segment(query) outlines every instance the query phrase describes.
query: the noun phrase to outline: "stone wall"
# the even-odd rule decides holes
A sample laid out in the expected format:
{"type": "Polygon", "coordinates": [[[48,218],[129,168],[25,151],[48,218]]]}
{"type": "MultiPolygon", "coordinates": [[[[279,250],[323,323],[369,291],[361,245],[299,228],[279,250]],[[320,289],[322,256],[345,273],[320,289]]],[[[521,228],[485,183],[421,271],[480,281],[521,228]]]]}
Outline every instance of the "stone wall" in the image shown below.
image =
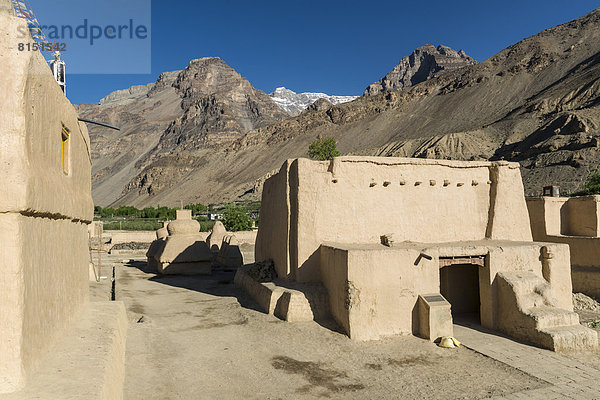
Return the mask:
{"type": "Polygon", "coordinates": [[[569,198],[566,203],[567,207],[567,230],[563,233],[567,235],[578,236],[596,237],[600,236],[600,211],[600,196],[586,196],[569,198]]]}
{"type": "Polygon", "coordinates": [[[93,219],[93,205],[91,197],[91,161],[87,127],[78,121],[76,112],[55,81],[45,60],[39,52],[19,51],[17,45],[32,38],[19,38],[19,29],[27,31],[24,21],[2,11],[0,15],[0,24],[3,33],[0,37],[0,114],[2,118],[0,129],[0,239],[2,246],[0,258],[0,392],[13,391],[23,386],[27,377],[34,371],[50,347],[70,325],[88,299],[88,261],[87,224],[93,219]],[[65,129],[69,139],[63,143],[65,129]]]}
{"type": "Polygon", "coordinates": [[[572,284],[575,291],[585,293],[592,296],[600,297],[600,210],[600,196],[584,196],[580,197],[568,198],[562,197],[558,198],[550,197],[533,198],[527,199],[527,203],[534,240],[568,244],[570,248],[570,259],[572,271],[572,284]]]}
{"type": "Polygon", "coordinates": [[[255,261],[262,261],[270,258],[274,261],[279,277],[284,278],[291,278],[290,262],[289,257],[289,235],[291,212],[289,200],[289,194],[290,188],[289,181],[290,166],[294,160],[287,160],[283,165],[278,173],[267,180],[264,185],[262,195],[259,229],[256,239],[255,252],[255,261]]]}
{"type": "Polygon", "coordinates": [[[391,234],[395,241],[439,242],[487,239],[532,241],[529,224],[522,224],[528,219],[519,167],[513,163],[472,162],[374,157],[338,157],[331,161],[319,162],[304,159],[288,160],[278,173],[265,182],[261,212],[261,219],[256,248],[257,261],[273,258],[279,277],[305,282],[320,281],[320,262],[317,250],[323,242],[349,243],[379,243],[381,235],[391,234]]]}
{"type": "Polygon", "coordinates": [[[483,256],[485,263],[478,267],[480,311],[481,325],[491,329],[503,329],[502,323],[497,319],[497,311],[500,305],[496,294],[497,274],[504,271],[527,271],[545,280],[550,286],[551,297],[556,301],[555,306],[572,312],[571,283],[569,277],[569,251],[567,246],[560,244],[482,241],[455,243],[448,246],[444,244],[402,243],[389,247],[373,244],[342,244],[326,243],[320,247],[321,268],[323,283],[329,294],[331,315],[350,337],[359,340],[374,340],[388,335],[418,333],[417,299],[420,293],[440,293],[440,258],[483,256]],[[544,248],[552,254],[551,262],[540,262],[544,248]],[[422,253],[427,254],[431,259],[420,257],[422,253]]]}
{"type": "Polygon", "coordinates": [[[532,230],[539,236],[544,235],[558,235],[571,236],[594,237],[600,236],[600,196],[594,195],[595,196],[567,197],[550,197],[528,198],[527,202],[531,223],[532,230]]]}
{"type": "Polygon", "coordinates": [[[426,295],[450,303],[444,321],[451,327],[452,317],[466,313],[479,320],[484,327],[501,331],[525,341],[555,350],[594,348],[598,345],[596,332],[580,325],[577,314],[573,312],[569,246],[562,244],[533,242],[518,164],[502,162],[468,162],[416,159],[365,157],[339,157],[327,162],[318,162],[301,159],[286,162],[278,174],[267,180],[264,187],[260,226],[256,245],[258,262],[272,258],[280,278],[297,281],[294,286],[306,288],[308,282],[320,282],[327,290],[331,315],[353,340],[374,340],[390,335],[423,332],[418,297],[426,295]]]}
{"type": "Polygon", "coordinates": [[[123,243],[137,242],[142,243],[150,243],[156,239],[156,231],[105,231],[105,236],[110,236],[112,245],[123,243]]]}
{"type": "MultiPolygon", "coordinates": [[[[156,238],[156,231],[104,231],[103,236],[105,239],[110,237],[112,245],[122,243],[136,242],[145,243],[152,243],[156,238]]],[[[257,232],[255,231],[241,231],[239,232],[233,232],[235,235],[239,243],[255,243],[257,232]]],[[[202,240],[206,240],[210,232],[199,232],[198,235],[202,240]]]]}

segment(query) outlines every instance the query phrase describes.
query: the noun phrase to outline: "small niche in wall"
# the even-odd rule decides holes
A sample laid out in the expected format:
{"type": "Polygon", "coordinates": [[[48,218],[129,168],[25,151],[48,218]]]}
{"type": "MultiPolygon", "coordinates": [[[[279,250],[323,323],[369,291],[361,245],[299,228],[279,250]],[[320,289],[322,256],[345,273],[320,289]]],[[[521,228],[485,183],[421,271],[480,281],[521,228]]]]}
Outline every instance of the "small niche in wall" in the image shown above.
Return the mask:
{"type": "Polygon", "coordinates": [[[68,175],[70,171],[70,131],[64,124],[60,124],[62,125],[61,138],[61,157],[62,167],[64,174],[68,175]]]}

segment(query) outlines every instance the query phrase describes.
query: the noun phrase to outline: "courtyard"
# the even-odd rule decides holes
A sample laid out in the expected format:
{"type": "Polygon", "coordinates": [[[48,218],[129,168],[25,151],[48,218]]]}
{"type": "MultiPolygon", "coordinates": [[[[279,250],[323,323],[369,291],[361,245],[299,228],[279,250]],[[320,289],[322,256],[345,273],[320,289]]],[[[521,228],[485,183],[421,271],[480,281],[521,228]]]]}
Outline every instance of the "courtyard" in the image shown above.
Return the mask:
{"type": "MultiPolygon", "coordinates": [[[[103,255],[103,274],[109,278],[90,283],[91,301],[110,300],[112,267],[115,267],[115,298],[126,304],[129,327],[127,336],[124,399],[210,399],[221,398],[278,399],[299,398],[363,399],[367,398],[402,399],[557,398],[596,398],[595,386],[600,374],[600,352],[586,352],[563,355],[521,344],[505,337],[484,332],[481,327],[455,326],[455,335],[464,345],[456,349],[443,349],[428,341],[409,335],[392,336],[378,341],[356,342],[340,332],[333,321],[287,323],[260,311],[251,298],[233,284],[234,269],[217,268],[211,276],[160,276],[149,270],[142,255],[103,255]]],[[[591,321],[600,314],[587,311],[582,321],[591,321]]]]}

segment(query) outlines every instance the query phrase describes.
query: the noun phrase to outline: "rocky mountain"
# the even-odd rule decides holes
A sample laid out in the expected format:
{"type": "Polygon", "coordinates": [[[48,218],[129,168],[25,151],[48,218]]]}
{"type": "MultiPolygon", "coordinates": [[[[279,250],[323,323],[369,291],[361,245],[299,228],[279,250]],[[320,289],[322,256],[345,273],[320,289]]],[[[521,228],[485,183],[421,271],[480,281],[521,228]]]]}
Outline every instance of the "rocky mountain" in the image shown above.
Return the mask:
{"type": "MultiPolygon", "coordinates": [[[[113,182],[118,198],[112,204],[163,205],[197,202],[205,203],[259,198],[263,181],[288,158],[306,156],[309,143],[319,136],[336,138],[341,154],[421,157],[469,160],[489,159],[521,162],[526,193],[536,193],[543,185],[556,184],[569,191],[579,188],[590,172],[598,172],[600,161],[600,9],[575,20],[544,31],[511,46],[480,63],[437,72],[432,78],[405,88],[357,98],[353,101],[336,105],[321,99],[296,117],[287,118],[268,96],[271,106],[253,116],[266,116],[261,125],[235,135],[223,128],[225,140],[207,140],[212,133],[196,129],[194,124],[205,121],[199,110],[193,124],[186,125],[184,115],[186,92],[182,85],[160,78],[143,99],[121,107],[92,106],[96,112],[103,112],[101,120],[124,125],[126,129],[120,133],[94,132],[91,137],[94,150],[95,173],[104,175],[113,182]]],[[[101,194],[98,183],[103,181],[95,175],[94,196],[101,194]]],[[[128,96],[139,96],[138,92],[124,95],[122,100],[128,96]]]]}
{"type": "Polygon", "coordinates": [[[320,99],[325,99],[335,105],[351,101],[357,98],[359,96],[342,96],[328,95],[324,93],[310,93],[312,92],[297,93],[284,87],[279,87],[270,94],[269,95],[278,106],[292,116],[296,116],[320,99]]]}
{"type": "Polygon", "coordinates": [[[197,150],[218,147],[232,142],[251,130],[269,125],[289,117],[263,92],[254,88],[249,82],[219,58],[204,58],[192,61],[184,70],[162,73],[155,83],[112,92],[97,104],[83,104],[77,107],[82,117],[103,121],[122,127],[120,132],[90,125],[90,131],[93,159],[93,193],[96,204],[107,205],[112,203],[131,188],[141,184],[150,195],[167,187],[193,168],[199,160],[181,166],[172,164],[170,160],[187,160],[193,158],[192,154],[197,150]]]}
{"type": "Polygon", "coordinates": [[[433,45],[427,44],[416,49],[411,55],[403,57],[398,65],[382,79],[372,84],[365,90],[364,95],[369,96],[388,91],[398,91],[425,81],[434,77],[443,72],[461,68],[465,66],[476,64],[475,60],[467,55],[463,50],[456,51],[447,46],[439,45],[436,49],[433,45]]]}
{"type": "Polygon", "coordinates": [[[402,90],[361,97],[352,102],[304,113],[297,118],[247,133],[235,146],[240,151],[261,148],[261,152],[275,151],[289,155],[302,155],[311,140],[318,136],[337,138],[339,151],[354,154],[474,160],[488,159],[517,161],[521,163],[526,193],[535,195],[544,185],[557,184],[570,193],[580,188],[588,175],[600,169],[600,10],[596,10],[576,20],[544,31],[511,46],[481,63],[443,72],[421,83],[402,90]]]}
{"type": "Polygon", "coordinates": [[[154,87],[154,82],[146,85],[136,85],[124,90],[118,90],[111,93],[102,99],[100,101],[100,105],[104,106],[111,105],[111,106],[131,104],[132,103],[142,99],[147,96],[148,92],[154,87]]]}

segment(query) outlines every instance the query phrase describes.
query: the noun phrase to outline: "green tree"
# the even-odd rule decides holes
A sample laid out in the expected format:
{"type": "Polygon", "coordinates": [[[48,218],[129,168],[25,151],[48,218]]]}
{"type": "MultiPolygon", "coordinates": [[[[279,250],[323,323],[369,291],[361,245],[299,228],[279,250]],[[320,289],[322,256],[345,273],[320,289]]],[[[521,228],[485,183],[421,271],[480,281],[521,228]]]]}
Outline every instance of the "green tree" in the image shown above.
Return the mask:
{"type": "Polygon", "coordinates": [[[252,230],[252,220],[246,212],[243,207],[233,204],[228,204],[225,209],[223,213],[223,223],[226,229],[232,232],[248,230],[252,230]]]}
{"type": "Polygon", "coordinates": [[[309,149],[309,158],[322,161],[329,160],[340,155],[336,148],[338,144],[334,138],[330,138],[322,139],[318,138],[310,144],[309,149]]]}
{"type": "Polygon", "coordinates": [[[127,217],[136,216],[139,214],[139,210],[136,208],[132,206],[121,206],[115,211],[115,215],[123,217],[127,217]]]}
{"type": "Polygon", "coordinates": [[[169,208],[165,206],[161,207],[158,207],[156,211],[157,211],[156,218],[162,219],[165,220],[174,220],[176,216],[176,209],[174,208],[169,208]]]}
{"type": "Polygon", "coordinates": [[[115,209],[111,207],[109,207],[101,210],[101,217],[107,218],[108,217],[113,217],[115,214],[115,209]]]}
{"type": "Polygon", "coordinates": [[[197,215],[206,210],[206,206],[200,203],[196,203],[198,204],[191,204],[184,206],[184,209],[187,209],[192,210],[192,215],[197,215]]]}
{"type": "Polygon", "coordinates": [[[200,225],[200,231],[203,232],[207,232],[212,230],[216,221],[199,221],[200,225]]]}
{"type": "Polygon", "coordinates": [[[596,173],[591,173],[588,177],[584,186],[583,190],[580,191],[573,194],[575,196],[589,195],[593,195],[600,194],[600,174],[596,173]]]}
{"type": "Polygon", "coordinates": [[[147,207],[142,210],[141,211],[141,217],[144,218],[153,218],[151,219],[157,218],[158,213],[156,209],[152,207],[147,207]]]}

